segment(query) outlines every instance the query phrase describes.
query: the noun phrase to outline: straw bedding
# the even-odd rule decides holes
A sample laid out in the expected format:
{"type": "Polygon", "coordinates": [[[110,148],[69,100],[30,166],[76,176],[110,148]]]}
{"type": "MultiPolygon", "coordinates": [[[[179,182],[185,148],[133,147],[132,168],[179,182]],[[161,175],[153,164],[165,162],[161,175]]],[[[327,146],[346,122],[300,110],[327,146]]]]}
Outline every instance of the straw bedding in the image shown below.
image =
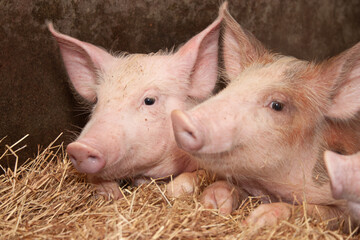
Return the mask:
{"type": "MultiPolygon", "coordinates": [[[[7,239],[358,239],[359,236],[345,234],[340,231],[330,231],[325,229],[326,223],[317,221],[304,216],[290,219],[282,222],[276,226],[258,230],[244,227],[240,224],[251,210],[259,204],[256,198],[248,199],[242,203],[240,208],[230,216],[221,216],[214,210],[204,209],[199,202],[199,193],[211,181],[209,177],[203,179],[201,185],[193,195],[182,197],[178,199],[168,199],[164,193],[164,184],[158,180],[136,187],[127,186],[122,189],[126,197],[116,201],[106,200],[102,197],[97,197],[91,186],[86,183],[85,176],[78,173],[72,166],[65,153],[63,144],[58,144],[54,141],[34,159],[21,166],[16,166],[14,170],[4,169],[5,173],[0,178],[0,239],[7,239]]],[[[3,145],[0,154],[0,161],[7,159],[18,161],[17,152],[20,148],[21,140],[11,146],[3,145]]]]}

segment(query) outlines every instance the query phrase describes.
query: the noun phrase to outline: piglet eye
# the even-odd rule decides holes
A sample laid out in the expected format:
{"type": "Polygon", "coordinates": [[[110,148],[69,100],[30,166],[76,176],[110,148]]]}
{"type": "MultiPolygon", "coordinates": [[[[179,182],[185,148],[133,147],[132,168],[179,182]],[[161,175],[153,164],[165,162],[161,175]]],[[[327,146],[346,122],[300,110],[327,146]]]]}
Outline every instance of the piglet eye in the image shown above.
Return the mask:
{"type": "Polygon", "coordinates": [[[156,101],[155,98],[150,98],[148,97],[144,99],[145,106],[146,105],[153,105],[155,102],[156,101]]]}
{"type": "Polygon", "coordinates": [[[284,107],[284,104],[277,101],[272,101],[274,102],[271,102],[270,106],[273,110],[278,111],[282,111],[284,107]]]}

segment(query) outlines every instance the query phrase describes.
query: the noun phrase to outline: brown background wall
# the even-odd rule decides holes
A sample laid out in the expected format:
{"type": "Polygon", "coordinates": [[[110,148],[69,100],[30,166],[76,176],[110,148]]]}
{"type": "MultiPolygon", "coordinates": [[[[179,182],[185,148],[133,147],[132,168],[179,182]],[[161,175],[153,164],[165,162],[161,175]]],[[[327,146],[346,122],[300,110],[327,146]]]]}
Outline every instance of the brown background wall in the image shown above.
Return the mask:
{"type": "MultiPolygon", "coordinates": [[[[96,0],[87,1],[73,0],[52,1],[46,0],[0,0],[0,139],[4,136],[8,136],[0,145],[13,143],[29,132],[30,136],[25,142],[28,146],[27,150],[22,151],[23,158],[34,155],[37,151],[37,145],[47,145],[61,132],[66,132],[62,140],[69,141],[74,135],[70,132],[79,130],[76,126],[83,126],[86,120],[86,115],[80,105],[76,104],[68,85],[66,76],[58,50],[44,24],[46,19],[53,21],[56,28],[62,32],[113,51],[143,52],[147,53],[179,45],[203,29],[215,19],[221,0],[110,0],[106,1],[96,0]]],[[[309,60],[315,59],[320,60],[336,54],[350,47],[360,40],[360,1],[356,0],[293,0],[229,0],[230,11],[243,26],[251,31],[268,47],[275,51],[309,60]]]]}

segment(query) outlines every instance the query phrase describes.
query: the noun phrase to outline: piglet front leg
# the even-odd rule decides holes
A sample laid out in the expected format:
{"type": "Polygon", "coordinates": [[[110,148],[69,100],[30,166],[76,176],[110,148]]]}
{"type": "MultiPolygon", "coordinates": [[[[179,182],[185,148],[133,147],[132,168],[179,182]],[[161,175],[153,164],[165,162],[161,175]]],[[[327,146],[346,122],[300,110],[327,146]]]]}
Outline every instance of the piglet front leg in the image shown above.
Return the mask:
{"type": "Polygon", "coordinates": [[[88,182],[96,188],[96,192],[100,195],[101,195],[108,199],[115,199],[113,200],[121,199],[123,196],[123,194],[121,193],[119,184],[115,181],[106,181],[96,177],[92,175],[88,175],[87,178],[88,178],[88,182]]]}
{"type": "MultiPolygon", "coordinates": [[[[288,203],[282,202],[274,202],[276,203],[262,204],[252,211],[249,215],[244,222],[244,225],[257,229],[264,227],[271,226],[278,224],[282,221],[285,221],[292,217],[294,213],[302,215],[295,215],[302,218],[304,216],[303,205],[293,205],[288,203]]],[[[312,204],[306,204],[305,207],[307,217],[321,221],[327,221],[328,227],[331,229],[337,229],[340,223],[339,219],[344,219],[344,215],[343,211],[339,208],[332,206],[328,206],[312,204]]],[[[345,224],[344,226],[346,227],[349,225],[345,224]]]]}
{"type": "Polygon", "coordinates": [[[200,201],[206,209],[219,209],[219,213],[225,215],[229,214],[234,210],[238,208],[241,200],[246,198],[249,195],[239,188],[231,184],[226,181],[217,181],[212,184],[206,188],[200,197],[200,201]]]}
{"type": "Polygon", "coordinates": [[[174,197],[176,198],[181,196],[184,195],[190,194],[194,192],[196,187],[200,182],[202,178],[204,178],[206,174],[204,170],[196,170],[198,171],[190,172],[185,172],[176,177],[166,185],[166,192],[169,197],[174,197]]]}
{"type": "Polygon", "coordinates": [[[282,202],[275,202],[277,203],[263,204],[262,204],[255,209],[250,214],[243,223],[244,225],[249,226],[250,226],[257,229],[262,227],[275,225],[282,221],[283,220],[287,220],[290,218],[292,211],[291,212],[292,206],[290,204],[282,202]]]}

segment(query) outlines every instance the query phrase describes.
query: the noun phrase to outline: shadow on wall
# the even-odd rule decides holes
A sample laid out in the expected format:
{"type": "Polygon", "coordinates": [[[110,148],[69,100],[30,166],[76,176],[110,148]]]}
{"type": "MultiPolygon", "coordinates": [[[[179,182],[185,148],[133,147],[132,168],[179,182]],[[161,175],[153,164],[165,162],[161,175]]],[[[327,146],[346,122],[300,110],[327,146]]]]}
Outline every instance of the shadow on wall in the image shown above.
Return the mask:
{"type": "MultiPolygon", "coordinates": [[[[68,84],[65,70],[62,64],[58,49],[45,26],[45,20],[52,20],[56,28],[62,32],[85,41],[101,46],[113,52],[122,51],[147,53],[180,45],[211,23],[216,17],[220,2],[216,0],[203,1],[199,0],[190,1],[186,0],[148,1],[141,0],[77,1],[71,0],[55,1],[39,0],[29,1],[25,0],[13,1],[4,0],[0,4],[1,11],[0,20],[0,108],[1,112],[0,123],[0,138],[8,136],[0,145],[12,144],[27,134],[31,135],[23,142],[29,146],[19,154],[24,159],[36,155],[39,145],[46,146],[62,132],[66,134],[60,139],[68,143],[86,122],[88,111],[75,101],[68,84]]],[[[255,0],[249,1],[229,0],[229,9],[235,18],[269,48],[275,51],[309,60],[314,59],[320,60],[338,53],[360,41],[360,2],[343,0],[295,1],[279,1],[255,0]]],[[[1,165],[14,165],[3,159],[1,165]]]]}

